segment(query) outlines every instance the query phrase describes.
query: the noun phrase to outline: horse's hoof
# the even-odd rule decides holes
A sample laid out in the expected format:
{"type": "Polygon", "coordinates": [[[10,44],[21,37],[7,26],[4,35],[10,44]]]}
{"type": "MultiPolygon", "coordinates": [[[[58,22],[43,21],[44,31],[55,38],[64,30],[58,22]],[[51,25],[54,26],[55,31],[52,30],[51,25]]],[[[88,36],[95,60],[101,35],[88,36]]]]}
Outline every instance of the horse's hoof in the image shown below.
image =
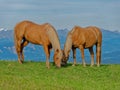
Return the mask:
{"type": "Polygon", "coordinates": [[[50,67],[47,67],[47,69],[50,69],[50,67]]]}
{"type": "Polygon", "coordinates": [[[72,66],[76,66],[74,63],[72,66]]]}
{"type": "Polygon", "coordinates": [[[97,65],[97,67],[100,67],[100,65],[97,65]]]}
{"type": "Polygon", "coordinates": [[[50,69],[50,66],[46,66],[46,68],[50,69]]]}
{"type": "Polygon", "coordinates": [[[83,67],[86,67],[86,65],[83,65],[83,67]]]}
{"type": "Polygon", "coordinates": [[[23,64],[23,62],[21,61],[18,62],[21,64],[23,64]]]}
{"type": "Polygon", "coordinates": [[[90,65],[90,67],[93,67],[95,65],[90,65]]]}

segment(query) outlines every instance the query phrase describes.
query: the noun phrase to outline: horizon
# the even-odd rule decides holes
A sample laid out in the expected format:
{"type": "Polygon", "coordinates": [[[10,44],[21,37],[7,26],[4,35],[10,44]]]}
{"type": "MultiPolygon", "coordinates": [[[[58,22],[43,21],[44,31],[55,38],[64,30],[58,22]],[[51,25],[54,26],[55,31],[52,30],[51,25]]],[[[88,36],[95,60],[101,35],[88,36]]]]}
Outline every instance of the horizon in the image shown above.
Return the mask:
{"type": "Polygon", "coordinates": [[[70,0],[62,0],[58,1],[54,0],[49,1],[47,0],[41,1],[43,0],[34,0],[24,1],[25,0],[18,1],[14,0],[10,0],[4,1],[6,0],[1,0],[0,3],[0,21],[1,19],[0,29],[3,28],[10,30],[12,30],[16,24],[17,23],[24,20],[29,20],[36,23],[40,24],[45,23],[47,22],[52,24],[56,29],[56,30],[68,28],[66,29],[70,30],[76,25],[78,25],[82,27],[91,26],[96,26],[103,29],[113,31],[119,31],[120,33],[120,27],[119,23],[120,19],[120,11],[119,13],[120,5],[120,0],[99,0],[101,1],[95,0],[74,0],[68,1],[70,0]]]}
{"type": "MultiPolygon", "coordinates": [[[[100,28],[101,31],[106,31],[111,32],[115,32],[119,34],[120,34],[120,31],[118,30],[107,30],[109,29],[100,28]]],[[[0,33],[2,31],[6,31],[4,32],[9,31],[14,31],[14,29],[1,28],[0,29],[0,33]]],[[[62,28],[60,29],[56,29],[56,31],[65,30],[70,31],[71,29],[66,28],[62,28]]]]}

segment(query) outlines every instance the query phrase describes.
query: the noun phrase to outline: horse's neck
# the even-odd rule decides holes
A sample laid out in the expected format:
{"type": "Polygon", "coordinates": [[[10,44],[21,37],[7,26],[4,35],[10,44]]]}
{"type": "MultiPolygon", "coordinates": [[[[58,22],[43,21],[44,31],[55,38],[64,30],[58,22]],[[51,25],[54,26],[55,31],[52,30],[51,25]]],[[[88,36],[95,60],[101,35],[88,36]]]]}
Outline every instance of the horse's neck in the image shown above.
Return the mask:
{"type": "Polygon", "coordinates": [[[60,50],[61,50],[59,39],[57,35],[57,32],[56,31],[51,34],[52,35],[51,38],[51,43],[55,52],[57,49],[60,50]]]}
{"type": "Polygon", "coordinates": [[[52,48],[53,46],[54,51],[59,50],[61,50],[59,39],[57,41],[57,38],[54,38],[54,40],[51,40],[52,48]]]}
{"type": "Polygon", "coordinates": [[[54,51],[59,50],[61,50],[59,43],[58,46],[56,43],[53,47],[54,51]]]}
{"type": "Polygon", "coordinates": [[[47,33],[50,40],[53,48],[55,52],[58,48],[58,50],[61,50],[60,45],[59,39],[56,31],[54,28],[54,26],[53,28],[50,24],[47,30],[47,33]]]}

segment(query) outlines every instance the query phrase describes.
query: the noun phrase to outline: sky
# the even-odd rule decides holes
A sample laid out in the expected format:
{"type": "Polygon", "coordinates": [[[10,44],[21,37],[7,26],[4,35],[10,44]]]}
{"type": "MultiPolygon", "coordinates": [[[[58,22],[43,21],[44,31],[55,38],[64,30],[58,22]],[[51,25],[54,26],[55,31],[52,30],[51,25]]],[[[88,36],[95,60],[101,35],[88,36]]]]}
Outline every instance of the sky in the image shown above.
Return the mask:
{"type": "Polygon", "coordinates": [[[105,29],[115,31],[117,30],[120,31],[120,0],[0,0],[0,28],[5,28],[13,30],[13,29],[16,24],[17,23],[24,20],[29,20],[39,24],[42,24],[47,22],[52,24],[57,30],[60,29],[64,29],[66,28],[70,30],[76,25],[83,27],[90,26],[96,26],[105,29]]]}

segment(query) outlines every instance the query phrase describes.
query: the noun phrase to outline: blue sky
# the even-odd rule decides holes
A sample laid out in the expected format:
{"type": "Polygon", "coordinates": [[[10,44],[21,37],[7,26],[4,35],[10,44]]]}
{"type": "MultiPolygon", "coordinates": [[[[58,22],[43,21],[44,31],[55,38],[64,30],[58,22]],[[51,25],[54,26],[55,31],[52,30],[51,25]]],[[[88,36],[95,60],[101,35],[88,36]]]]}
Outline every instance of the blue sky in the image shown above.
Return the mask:
{"type": "Polygon", "coordinates": [[[83,27],[88,26],[98,26],[98,27],[110,30],[119,30],[120,32],[120,0],[0,0],[0,28],[4,27],[5,28],[9,29],[13,29],[16,23],[17,23],[23,20],[29,20],[40,24],[45,23],[47,22],[52,24],[56,29],[62,29],[66,28],[71,29],[75,26],[73,25],[78,25],[83,27]]]}

